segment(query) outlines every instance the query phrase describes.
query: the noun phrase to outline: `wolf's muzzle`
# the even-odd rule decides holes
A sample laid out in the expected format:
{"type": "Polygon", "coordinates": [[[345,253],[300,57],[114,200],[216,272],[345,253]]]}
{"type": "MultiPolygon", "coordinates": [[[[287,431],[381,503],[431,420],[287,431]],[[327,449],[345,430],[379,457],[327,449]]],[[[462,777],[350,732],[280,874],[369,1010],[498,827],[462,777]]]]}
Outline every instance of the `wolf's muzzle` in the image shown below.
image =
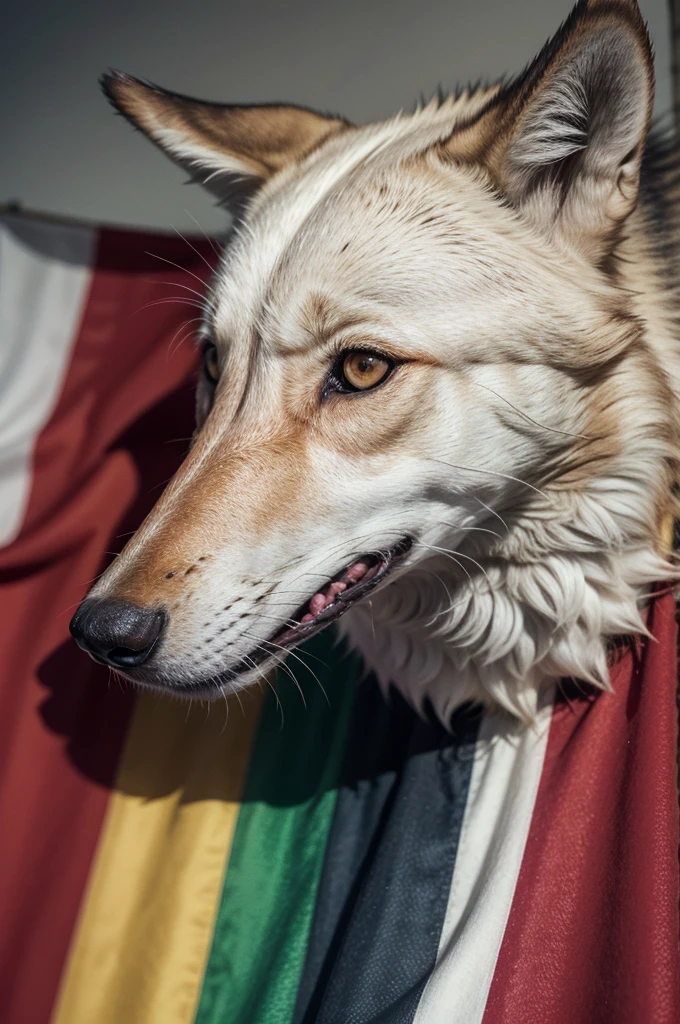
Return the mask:
{"type": "Polygon", "coordinates": [[[124,670],[142,665],[150,656],[160,637],[167,620],[166,613],[160,609],[144,608],[116,599],[85,599],[70,622],[70,630],[78,645],[95,660],[115,668],[124,670]]]}

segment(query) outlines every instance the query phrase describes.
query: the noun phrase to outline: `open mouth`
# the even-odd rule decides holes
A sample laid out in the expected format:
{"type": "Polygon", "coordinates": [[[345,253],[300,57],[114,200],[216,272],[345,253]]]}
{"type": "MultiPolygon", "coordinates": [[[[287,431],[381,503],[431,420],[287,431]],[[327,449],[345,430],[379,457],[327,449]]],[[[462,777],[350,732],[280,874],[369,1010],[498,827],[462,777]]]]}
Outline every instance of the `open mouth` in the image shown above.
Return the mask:
{"type": "Polygon", "coordinates": [[[286,624],[268,639],[263,641],[255,650],[221,675],[219,681],[212,679],[207,689],[193,684],[172,686],[175,692],[184,692],[196,695],[198,688],[207,696],[220,690],[221,684],[231,681],[265,661],[307,639],[338,618],[355,603],[372,591],[386,578],[400,558],[407,554],[412,546],[412,538],[404,537],[392,548],[366,554],[353,561],[303,604],[286,624]]]}
{"type": "Polygon", "coordinates": [[[374,589],[389,573],[397,560],[408,552],[412,545],[411,538],[405,537],[390,549],[366,554],[351,563],[299,608],[283,629],[273,636],[268,643],[278,648],[291,646],[309,637],[343,614],[350,606],[374,589]]]}

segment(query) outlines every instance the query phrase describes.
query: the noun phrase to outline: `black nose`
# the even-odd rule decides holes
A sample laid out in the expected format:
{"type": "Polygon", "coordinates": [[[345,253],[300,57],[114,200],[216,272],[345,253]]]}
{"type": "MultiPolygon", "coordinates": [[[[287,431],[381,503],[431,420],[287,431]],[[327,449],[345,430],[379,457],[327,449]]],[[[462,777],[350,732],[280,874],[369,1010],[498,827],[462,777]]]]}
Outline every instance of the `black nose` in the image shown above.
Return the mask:
{"type": "Polygon", "coordinates": [[[116,668],[124,669],[141,665],[148,659],[160,636],[166,621],[166,614],[161,610],[140,607],[123,601],[112,599],[85,599],[70,622],[70,630],[77,643],[96,660],[116,668]]]}

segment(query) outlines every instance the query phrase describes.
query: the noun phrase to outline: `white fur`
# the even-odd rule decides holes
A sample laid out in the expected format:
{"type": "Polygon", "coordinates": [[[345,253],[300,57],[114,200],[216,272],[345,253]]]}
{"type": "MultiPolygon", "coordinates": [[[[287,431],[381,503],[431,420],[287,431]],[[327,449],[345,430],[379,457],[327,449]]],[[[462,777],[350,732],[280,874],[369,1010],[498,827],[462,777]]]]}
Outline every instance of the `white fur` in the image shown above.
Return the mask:
{"type": "MultiPolygon", "coordinates": [[[[445,156],[441,147],[494,97],[497,88],[422,108],[413,115],[337,134],[303,161],[277,174],[257,192],[221,263],[206,312],[206,327],[221,352],[222,383],[189,459],[149,519],[93,593],[125,597],[141,571],[152,600],[170,610],[170,624],[152,667],[136,677],[151,685],[189,685],[206,696],[256,681],[285,651],[222,685],[221,676],[273,636],[304,600],[354,559],[410,535],[414,547],[386,584],[344,616],[343,631],[384,685],[394,684],[419,708],[429,699],[443,720],[466,699],[499,705],[531,721],[543,689],[565,675],[608,687],[607,643],[620,634],[645,633],[644,606],[652,584],[676,572],[657,552],[657,532],[677,456],[678,405],[668,352],[677,350],[672,317],[659,312],[666,300],[662,268],[654,264],[645,215],[632,216],[628,261],[615,281],[574,240],[580,218],[606,200],[598,189],[578,193],[578,209],[549,227],[499,194],[484,166],[445,156]],[[323,385],[339,345],[397,352],[405,362],[385,386],[367,395],[321,400],[323,385]],[[310,324],[309,309],[318,298],[340,314],[336,333],[322,338],[310,324]],[[177,578],[193,565],[191,584],[165,583],[167,566],[177,578]],[[292,437],[303,453],[299,464],[285,454],[292,437]]],[[[589,141],[564,125],[563,106],[573,104],[588,118],[579,68],[592,69],[592,52],[572,63],[527,117],[509,159],[530,184],[529,166],[564,159],[589,141]]],[[[618,168],[621,136],[597,138],[599,165],[618,168]]],[[[622,99],[631,132],[643,133],[646,102],[622,99]]],[[[646,79],[636,66],[629,86],[636,91],[646,79]]],[[[205,165],[204,152],[181,155],[205,165]]],[[[204,382],[201,404],[211,406],[204,382]]]]}

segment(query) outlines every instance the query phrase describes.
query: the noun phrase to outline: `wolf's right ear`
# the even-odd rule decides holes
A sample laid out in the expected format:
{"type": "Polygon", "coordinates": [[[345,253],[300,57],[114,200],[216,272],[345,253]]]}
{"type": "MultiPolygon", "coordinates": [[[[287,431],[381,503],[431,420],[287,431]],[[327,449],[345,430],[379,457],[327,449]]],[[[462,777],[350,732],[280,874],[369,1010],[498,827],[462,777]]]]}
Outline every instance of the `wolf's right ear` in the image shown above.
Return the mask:
{"type": "Polygon", "coordinates": [[[167,91],[113,70],[101,78],[102,89],[114,107],[143,132],[173,160],[189,172],[194,179],[227,204],[238,204],[277,171],[302,158],[329,136],[349,127],[349,123],[339,118],[323,116],[305,108],[286,105],[238,106],[204,102],[167,91]]]}
{"type": "Polygon", "coordinates": [[[653,61],[649,37],[636,0],[579,0],[566,22],[519,79],[497,93],[477,128],[480,156],[501,192],[517,210],[541,229],[563,237],[597,260],[637,203],[642,157],[651,115],[654,86],[653,61]]]}

